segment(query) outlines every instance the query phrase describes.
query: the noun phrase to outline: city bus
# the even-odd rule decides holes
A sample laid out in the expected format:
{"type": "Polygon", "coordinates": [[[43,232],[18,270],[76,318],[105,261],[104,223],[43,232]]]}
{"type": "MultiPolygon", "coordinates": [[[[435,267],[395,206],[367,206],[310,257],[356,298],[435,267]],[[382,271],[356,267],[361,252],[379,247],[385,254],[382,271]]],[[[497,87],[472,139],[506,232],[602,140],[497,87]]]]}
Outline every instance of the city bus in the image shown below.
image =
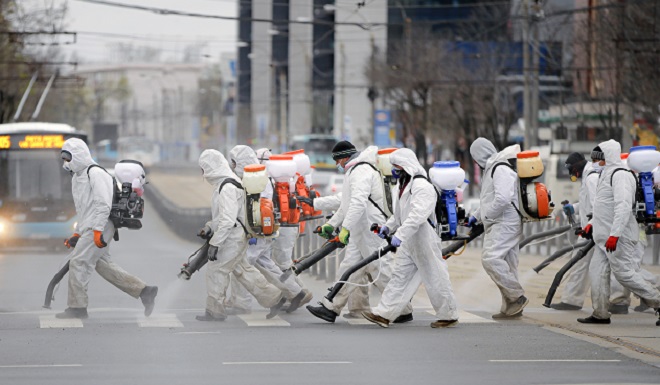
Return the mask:
{"type": "Polygon", "coordinates": [[[72,138],[79,138],[86,142],[87,135],[66,124],[40,123],[22,123],[0,124],[0,248],[29,245],[59,248],[63,246],[63,240],[73,233],[76,217],[71,188],[71,176],[62,168],[63,162],[60,156],[61,148],[65,140],[72,138]]]}
{"type": "Polygon", "coordinates": [[[334,135],[314,134],[307,135],[297,135],[293,137],[292,145],[291,149],[304,149],[306,154],[310,157],[311,164],[316,167],[317,170],[336,170],[336,166],[334,161],[332,158],[332,148],[338,143],[338,139],[334,135]]]}

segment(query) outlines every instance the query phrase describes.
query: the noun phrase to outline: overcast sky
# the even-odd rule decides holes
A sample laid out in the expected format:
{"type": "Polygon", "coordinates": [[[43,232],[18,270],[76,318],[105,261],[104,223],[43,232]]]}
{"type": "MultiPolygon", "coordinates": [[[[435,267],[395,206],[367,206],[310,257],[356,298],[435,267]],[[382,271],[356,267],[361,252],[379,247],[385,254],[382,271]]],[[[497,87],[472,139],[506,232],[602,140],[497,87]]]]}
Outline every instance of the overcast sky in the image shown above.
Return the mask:
{"type": "MultiPolygon", "coordinates": [[[[77,0],[20,0],[29,9],[43,8],[45,4],[53,2],[57,4],[68,3],[68,30],[78,32],[76,45],[64,46],[66,53],[76,52],[79,58],[87,62],[107,62],[109,55],[108,45],[118,42],[131,42],[136,45],[150,45],[162,49],[164,57],[180,56],[186,45],[197,42],[206,42],[208,47],[204,49],[205,60],[217,61],[220,52],[230,52],[235,50],[236,31],[237,25],[235,21],[230,21],[178,16],[166,16],[139,10],[126,9],[89,3],[77,0]],[[117,37],[101,34],[111,34],[130,35],[130,37],[117,37]]],[[[237,0],[108,0],[115,2],[199,13],[227,16],[236,16],[237,8],[237,0]]]]}

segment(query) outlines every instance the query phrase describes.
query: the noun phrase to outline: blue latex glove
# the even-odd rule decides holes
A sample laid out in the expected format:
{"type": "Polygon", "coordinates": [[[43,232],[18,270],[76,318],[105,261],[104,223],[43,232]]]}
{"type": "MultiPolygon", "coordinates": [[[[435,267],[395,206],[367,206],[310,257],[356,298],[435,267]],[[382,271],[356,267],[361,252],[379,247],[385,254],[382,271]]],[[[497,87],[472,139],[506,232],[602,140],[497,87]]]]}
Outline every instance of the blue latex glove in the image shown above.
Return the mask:
{"type": "Polygon", "coordinates": [[[563,206],[563,210],[566,215],[569,216],[573,215],[575,213],[574,206],[571,204],[567,204],[563,206]]]}
{"type": "Polygon", "coordinates": [[[473,216],[471,216],[468,221],[467,226],[468,227],[472,227],[477,223],[477,219],[473,216]]]}
{"type": "Polygon", "coordinates": [[[389,233],[390,232],[388,227],[386,226],[382,226],[379,231],[378,235],[381,239],[385,239],[386,237],[389,233]]]}
{"type": "Polygon", "coordinates": [[[256,245],[257,243],[257,239],[255,238],[250,238],[248,242],[249,245],[256,245]]]}
{"type": "Polygon", "coordinates": [[[398,238],[395,236],[394,235],[391,239],[391,245],[395,247],[399,247],[401,245],[402,241],[398,238]]]}

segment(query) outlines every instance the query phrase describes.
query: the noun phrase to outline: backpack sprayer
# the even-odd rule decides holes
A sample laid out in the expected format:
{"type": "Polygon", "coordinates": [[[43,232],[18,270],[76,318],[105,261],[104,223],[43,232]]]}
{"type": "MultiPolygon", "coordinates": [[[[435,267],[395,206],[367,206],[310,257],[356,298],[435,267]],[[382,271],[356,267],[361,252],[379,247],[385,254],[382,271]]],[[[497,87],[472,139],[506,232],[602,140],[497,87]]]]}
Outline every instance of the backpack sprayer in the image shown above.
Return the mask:
{"type": "MultiPolygon", "coordinates": [[[[321,196],[312,186],[312,181],[311,177],[312,169],[309,157],[305,154],[303,149],[284,153],[283,155],[291,155],[296,165],[296,173],[294,177],[295,183],[292,187],[295,193],[295,195],[307,198],[316,198],[321,196]]],[[[300,217],[300,222],[322,218],[322,211],[316,210],[311,206],[305,203],[301,203],[302,214],[300,217]]],[[[304,227],[301,223],[301,234],[304,233],[304,227]]]]}
{"type": "Polygon", "coordinates": [[[394,208],[392,196],[392,186],[397,185],[397,180],[392,177],[392,165],[390,161],[390,155],[399,148],[386,148],[384,149],[378,150],[377,155],[376,165],[382,176],[383,184],[384,200],[385,204],[383,210],[388,218],[393,214],[394,208]]]}
{"type": "Polygon", "coordinates": [[[290,184],[291,179],[295,176],[297,169],[297,165],[292,155],[271,155],[270,159],[266,162],[266,166],[269,176],[275,180],[274,195],[275,208],[280,212],[280,227],[298,227],[300,220],[300,209],[290,184]]]}
{"type": "Polygon", "coordinates": [[[458,203],[456,195],[456,190],[465,183],[465,173],[458,161],[440,161],[434,163],[432,168],[428,171],[432,183],[439,191],[435,212],[438,223],[436,230],[443,241],[450,240],[467,240],[470,236],[458,235],[458,225],[464,223],[466,216],[465,210],[458,203]]]}
{"type": "Polygon", "coordinates": [[[115,172],[116,178],[121,185],[121,188],[115,188],[110,216],[111,219],[116,228],[140,229],[142,225],[140,220],[143,216],[144,210],[144,201],[141,197],[144,191],[144,184],[146,184],[144,167],[139,161],[129,160],[123,160],[115,165],[115,172]]]}
{"type": "MultiPolygon", "coordinates": [[[[660,191],[654,187],[654,183],[653,170],[657,167],[660,162],[660,152],[657,151],[655,146],[636,146],[631,148],[627,160],[628,165],[630,169],[637,173],[636,203],[634,209],[637,222],[649,225],[646,230],[647,234],[655,234],[660,233],[660,229],[652,225],[660,223],[660,219],[656,215],[657,203],[660,199],[660,191]]],[[[626,170],[625,169],[615,169],[612,175],[620,170],[626,170]]]]}
{"type": "Polygon", "coordinates": [[[544,171],[544,167],[538,151],[521,151],[516,156],[516,171],[520,180],[519,193],[519,212],[524,222],[538,221],[552,219],[552,212],[554,205],[551,200],[551,195],[544,184],[539,182],[533,182],[534,179],[541,177],[544,171]]]}
{"type": "Polygon", "coordinates": [[[257,238],[271,238],[278,236],[279,222],[274,207],[273,200],[259,196],[265,189],[269,181],[267,174],[265,165],[256,164],[245,166],[242,181],[242,185],[246,192],[246,205],[245,209],[246,221],[245,229],[249,236],[257,238]]]}
{"type": "MultiPolygon", "coordinates": [[[[348,281],[351,275],[365,266],[379,259],[388,253],[393,251],[395,252],[397,248],[391,244],[391,235],[387,235],[385,238],[388,244],[385,246],[377,250],[368,257],[347,269],[344,273],[331,289],[329,289],[329,293],[324,297],[331,302],[333,302],[334,297],[338,294],[341,289],[348,281]]],[[[375,223],[370,226],[370,231],[378,234],[381,228],[382,227],[375,223]]]]}

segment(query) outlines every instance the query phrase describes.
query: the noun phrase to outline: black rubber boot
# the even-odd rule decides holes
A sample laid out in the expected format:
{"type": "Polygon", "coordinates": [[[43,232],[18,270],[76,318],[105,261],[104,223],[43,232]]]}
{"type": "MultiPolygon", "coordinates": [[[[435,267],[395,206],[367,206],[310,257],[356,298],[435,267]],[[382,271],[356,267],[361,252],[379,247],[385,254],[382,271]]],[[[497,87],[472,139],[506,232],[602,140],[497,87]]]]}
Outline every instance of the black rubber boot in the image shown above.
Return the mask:
{"type": "Polygon", "coordinates": [[[290,304],[286,310],[287,313],[291,313],[309,302],[310,302],[313,296],[312,293],[304,289],[292,299],[290,304]]]}
{"type": "Polygon", "coordinates": [[[608,309],[609,312],[613,314],[628,314],[629,312],[629,307],[628,305],[620,304],[611,304],[608,309]]]}
{"type": "Polygon", "coordinates": [[[310,305],[306,307],[310,313],[319,318],[330,323],[334,323],[336,318],[338,314],[333,311],[328,309],[321,303],[318,303],[321,305],[315,307],[310,305]]]}
{"type": "Polygon", "coordinates": [[[55,314],[57,315],[54,316],[59,319],[87,319],[88,317],[87,308],[66,308],[64,312],[55,314]]]}
{"type": "Polygon", "coordinates": [[[557,310],[568,311],[572,311],[581,310],[582,306],[573,305],[567,303],[562,302],[555,304],[551,304],[550,308],[557,310]]]}
{"type": "Polygon", "coordinates": [[[144,311],[144,316],[149,317],[154,309],[155,303],[155,298],[158,292],[158,286],[147,286],[140,292],[140,298],[145,308],[144,311]]]}

